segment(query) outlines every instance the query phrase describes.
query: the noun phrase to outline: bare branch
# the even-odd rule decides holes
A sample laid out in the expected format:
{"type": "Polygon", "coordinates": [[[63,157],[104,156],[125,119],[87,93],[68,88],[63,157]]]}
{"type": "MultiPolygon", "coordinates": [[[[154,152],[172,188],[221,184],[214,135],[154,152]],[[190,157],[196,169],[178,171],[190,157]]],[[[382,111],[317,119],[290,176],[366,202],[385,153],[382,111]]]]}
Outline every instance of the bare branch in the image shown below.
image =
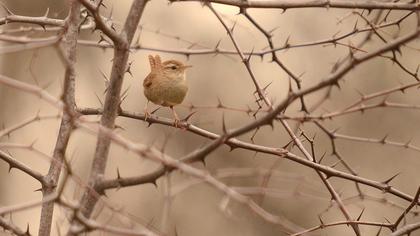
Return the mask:
{"type": "MultiPolygon", "coordinates": [[[[237,0],[205,0],[205,2],[210,2],[217,3],[245,8],[277,8],[282,9],[305,8],[345,8],[366,9],[370,10],[377,9],[383,9],[404,10],[415,11],[420,9],[420,5],[416,2],[412,2],[408,3],[404,2],[394,2],[372,1],[355,1],[325,0],[306,0],[297,2],[292,0],[249,0],[245,1],[237,0]]],[[[172,2],[183,2],[187,1],[196,2],[201,2],[204,0],[169,0],[172,2]]]]}

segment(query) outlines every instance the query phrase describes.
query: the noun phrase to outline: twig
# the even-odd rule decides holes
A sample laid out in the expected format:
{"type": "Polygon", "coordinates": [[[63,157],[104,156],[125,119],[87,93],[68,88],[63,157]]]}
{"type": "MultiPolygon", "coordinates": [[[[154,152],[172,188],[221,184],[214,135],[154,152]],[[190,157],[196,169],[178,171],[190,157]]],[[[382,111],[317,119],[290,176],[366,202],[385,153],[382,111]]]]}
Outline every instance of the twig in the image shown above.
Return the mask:
{"type": "MultiPolygon", "coordinates": [[[[67,147],[73,128],[73,119],[75,115],[75,84],[76,72],[74,66],[76,62],[76,51],[80,20],[80,12],[81,4],[76,0],[70,0],[70,11],[64,25],[65,31],[62,43],[61,42],[63,56],[65,63],[64,88],[62,98],[64,106],[63,115],[53,154],[53,160],[50,165],[48,173],[45,177],[45,183],[42,187],[43,199],[53,194],[57,186],[64,160],[67,147]]],[[[54,202],[44,202],[42,206],[38,236],[49,236],[51,231],[54,206],[54,202]]]]}
{"type": "MultiPolygon", "coordinates": [[[[115,122],[120,104],[120,94],[129,54],[129,48],[133,38],[147,1],[143,0],[135,0],[132,4],[123,28],[120,34],[118,34],[105,25],[99,14],[100,2],[98,7],[93,7],[89,1],[84,0],[80,0],[85,7],[93,14],[98,27],[113,40],[115,46],[113,64],[109,84],[106,95],[103,114],[101,118],[101,125],[112,130],[115,126],[115,122]]],[[[81,213],[87,218],[89,218],[94,208],[97,198],[90,189],[96,189],[96,184],[101,180],[105,170],[111,141],[109,137],[99,130],[97,144],[89,179],[89,188],[87,188],[81,199],[81,213]]],[[[73,222],[67,235],[72,235],[71,229],[78,226],[73,222]]]]}

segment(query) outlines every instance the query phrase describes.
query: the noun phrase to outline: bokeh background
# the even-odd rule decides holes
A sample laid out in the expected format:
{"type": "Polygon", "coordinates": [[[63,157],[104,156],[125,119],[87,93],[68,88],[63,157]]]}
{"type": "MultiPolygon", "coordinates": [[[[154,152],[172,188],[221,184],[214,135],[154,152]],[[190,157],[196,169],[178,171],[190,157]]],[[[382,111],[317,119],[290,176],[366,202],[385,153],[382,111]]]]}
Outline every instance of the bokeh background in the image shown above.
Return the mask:
{"type": "MultiPolygon", "coordinates": [[[[100,221],[122,227],[137,227],[133,219],[173,235],[256,235],[283,235],[282,228],[265,222],[245,207],[231,201],[226,212],[220,210],[223,193],[184,174],[174,172],[168,177],[159,178],[156,187],[150,184],[107,191],[105,201],[131,218],[124,217],[100,204],[96,215],[100,221]],[[165,197],[169,180],[172,197],[169,211],[165,197]]],[[[193,165],[208,170],[229,186],[242,187],[261,187],[263,171],[274,167],[267,187],[272,191],[264,198],[253,196],[269,212],[283,216],[303,229],[319,225],[318,215],[326,222],[345,220],[336,206],[332,207],[329,194],[314,170],[286,160],[280,160],[274,156],[237,149],[229,153],[229,147],[223,146],[206,158],[206,166],[199,162],[193,165]]],[[[183,104],[175,108],[182,118],[190,113],[189,105],[216,107],[219,99],[226,106],[243,109],[256,108],[253,85],[249,75],[237,56],[211,55],[186,56],[143,50],[131,53],[133,77],[126,75],[123,87],[129,91],[122,105],[123,109],[141,113],[146,101],[142,91],[142,80],[149,72],[147,55],[159,54],[164,59],[178,59],[194,66],[188,73],[189,93],[183,104]]],[[[161,0],[152,0],[148,4],[141,20],[140,45],[159,48],[186,49],[212,48],[220,41],[220,48],[234,49],[226,31],[210,11],[198,3],[169,3],[161,0]]],[[[291,9],[283,13],[279,10],[252,9],[248,12],[267,30],[275,29],[273,39],[275,46],[281,46],[287,41],[292,44],[330,38],[337,32],[352,31],[357,18],[350,10],[324,9],[291,9]]],[[[385,180],[394,174],[401,173],[392,183],[403,192],[414,194],[420,184],[418,170],[420,159],[418,151],[372,143],[337,140],[337,147],[345,159],[361,176],[375,180],[385,180]]],[[[420,145],[419,109],[402,109],[382,108],[344,116],[322,122],[331,129],[340,128],[339,133],[362,137],[381,138],[386,135],[392,140],[404,143],[411,139],[413,145],[420,145]]],[[[358,67],[345,76],[340,89],[334,88],[330,97],[314,114],[338,110],[360,98],[358,91],[366,94],[414,82],[412,78],[389,60],[382,58],[376,58],[358,67]]],[[[62,90],[64,68],[54,47],[1,55],[1,74],[32,84],[37,83],[47,91],[59,97],[62,90]]],[[[124,128],[118,132],[133,141],[161,148],[165,143],[165,152],[175,158],[179,158],[209,141],[186,131],[160,125],[151,125],[141,121],[118,117],[117,124],[124,128]]],[[[100,107],[104,97],[105,84],[101,73],[109,76],[113,51],[79,45],[77,63],[76,100],[78,107],[100,107]]],[[[318,83],[329,74],[334,63],[348,54],[348,47],[330,45],[296,48],[278,52],[280,60],[296,74],[304,73],[302,80],[303,88],[318,83]]],[[[23,92],[0,85],[0,123],[7,127],[36,114],[58,114],[58,111],[39,99],[23,92]]],[[[354,218],[365,208],[362,219],[381,222],[394,221],[408,203],[372,188],[362,187],[365,193],[380,200],[353,198],[345,202],[354,218]]],[[[8,165],[0,161],[0,207],[41,199],[40,184],[18,170],[8,171],[8,165]]],[[[0,141],[30,144],[47,154],[52,155],[60,121],[55,118],[32,123],[0,141]]],[[[251,66],[261,85],[271,84],[266,92],[277,103],[286,97],[289,84],[288,75],[272,62],[270,54],[252,59],[251,66]]],[[[262,34],[241,15],[235,7],[215,5],[216,9],[231,27],[236,21],[234,35],[243,50],[259,50],[268,47],[262,34]]],[[[87,179],[96,144],[96,136],[78,130],[73,133],[66,154],[76,174],[83,182],[87,179]]],[[[222,115],[226,120],[227,128],[235,128],[254,120],[245,112],[200,107],[190,122],[215,133],[222,133],[222,115]]],[[[157,165],[113,145],[111,151],[106,173],[109,178],[117,176],[117,167],[122,176],[133,176],[152,171],[157,165]]],[[[16,14],[35,16],[43,15],[48,7],[50,17],[65,18],[68,6],[62,1],[44,0],[14,0],[4,2],[16,14]]],[[[258,144],[281,148],[291,140],[280,124],[275,123],[274,128],[262,127],[253,139],[258,144]]],[[[312,137],[316,134],[315,149],[319,157],[325,152],[324,165],[336,163],[337,159],[331,155],[330,140],[315,126],[309,122],[300,127],[312,137]]],[[[50,161],[27,150],[7,149],[15,158],[46,174],[50,161]]],[[[29,222],[31,232],[36,234],[40,215],[40,207],[13,214],[13,221],[24,229],[29,222]]],[[[401,62],[413,72],[420,60],[418,39],[402,49],[401,62]]],[[[106,1],[105,15],[112,11],[113,20],[119,25],[125,18],[131,1],[106,1]]],[[[418,105],[420,100],[417,88],[388,96],[389,101],[418,105]]],[[[353,182],[332,178],[331,182],[344,199],[358,194],[353,182]]],[[[387,38],[413,31],[416,17],[412,16],[402,23],[400,31],[395,25],[382,31],[387,38]]],[[[68,212],[57,205],[52,235],[59,235],[60,228],[65,233],[68,212]]],[[[314,235],[354,235],[351,227],[338,226],[315,232],[314,235]]],[[[65,194],[68,199],[78,199],[83,190],[77,180],[66,186],[65,194]]],[[[307,105],[315,104],[325,95],[326,89],[306,97],[307,105]]],[[[374,35],[371,41],[362,49],[368,51],[384,44],[374,35]]],[[[99,34],[86,31],[81,34],[82,39],[99,41],[99,34]]],[[[295,102],[285,112],[289,115],[299,115],[299,103],[295,102]]],[[[374,235],[379,228],[361,225],[364,235],[374,235]]],[[[363,33],[341,42],[355,44],[363,38],[363,33]]],[[[161,109],[155,114],[170,118],[171,114],[168,109],[161,109]]],[[[400,18],[404,12],[392,12],[388,19],[400,18]]],[[[251,133],[239,138],[250,142],[251,133]]],[[[373,18],[377,12],[373,11],[367,18],[373,18]]],[[[410,216],[407,221],[419,220],[410,216]]],[[[359,26],[367,25],[359,19],[359,26]]],[[[32,33],[33,38],[43,33],[32,33]]],[[[293,147],[292,152],[302,155],[293,147]]],[[[341,164],[336,169],[345,170],[341,164]]]]}

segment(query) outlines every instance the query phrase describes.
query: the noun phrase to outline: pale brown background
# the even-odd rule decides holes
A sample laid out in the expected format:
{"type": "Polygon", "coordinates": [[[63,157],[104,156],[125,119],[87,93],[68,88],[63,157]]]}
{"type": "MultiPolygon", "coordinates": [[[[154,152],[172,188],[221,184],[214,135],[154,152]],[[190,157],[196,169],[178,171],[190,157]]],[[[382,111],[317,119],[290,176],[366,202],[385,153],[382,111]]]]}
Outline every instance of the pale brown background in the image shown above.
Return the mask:
{"type": "MultiPolygon", "coordinates": [[[[197,184],[176,195],[170,213],[171,233],[175,226],[179,235],[281,235],[281,229],[262,220],[245,208],[234,203],[229,206],[230,216],[218,209],[223,194],[205,184],[197,184]]],[[[252,94],[254,90],[252,82],[242,63],[234,56],[191,56],[188,62],[194,66],[188,73],[190,91],[182,106],[176,108],[181,117],[189,114],[188,105],[217,105],[218,97],[226,105],[243,108],[255,106],[252,94]]],[[[282,194],[264,199],[263,207],[273,213],[283,215],[305,229],[319,224],[318,215],[329,206],[330,197],[314,171],[285,160],[280,162],[268,186],[282,194]]],[[[149,29],[154,29],[211,47],[221,39],[221,47],[234,49],[223,27],[209,10],[196,3],[179,3],[168,5],[165,1],[153,0],[147,6],[140,23],[149,29]]],[[[338,146],[348,162],[361,176],[382,181],[396,173],[402,172],[392,183],[403,191],[412,194],[420,184],[418,169],[420,165],[419,153],[394,147],[338,140],[338,146]]],[[[352,17],[337,25],[337,19],[346,15],[349,11],[330,9],[293,9],[280,14],[281,10],[250,10],[251,14],[267,29],[277,28],[273,42],[280,47],[291,34],[290,44],[327,38],[339,30],[345,32],[351,30],[355,21],[352,17]]],[[[364,137],[381,138],[387,133],[391,139],[404,142],[412,138],[414,144],[420,144],[419,110],[377,109],[362,114],[356,113],[324,123],[331,128],[340,127],[341,133],[364,137]]],[[[334,111],[358,98],[357,90],[368,93],[414,81],[388,60],[374,59],[347,74],[341,90],[334,89],[332,98],[324,104],[323,108],[334,111]]],[[[34,83],[33,75],[43,86],[49,84],[46,91],[59,97],[64,70],[55,50],[46,48],[17,54],[9,54],[1,56],[1,73],[29,83],[34,83]]],[[[100,107],[96,94],[102,99],[105,86],[100,71],[109,74],[113,51],[79,46],[77,68],[76,102],[79,107],[100,107]]],[[[126,129],[121,134],[136,142],[161,146],[166,137],[170,137],[165,152],[177,159],[208,141],[193,134],[158,125],[148,128],[146,123],[122,118],[116,122],[126,129]]],[[[108,201],[160,229],[163,209],[163,180],[159,179],[157,188],[147,185],[107,191],[108,201]]],[[[323,79],[329,72],[334,62],[349,51],[343,47],[324,47],[316,46],[289,50],[278,54],[283,62],[298,75],[304,71],[303,86],[307,87],[323,79]]],[[[33,96],[0,85],[0,123],[11,125],[37,113],[57,114],[56,110],[33,96]]],[[[17,169],[8,174],[8,166],[0,161],[0,207],[41,198],[39,184],[17,169]]],[[[221,171],[227,168],[270,168],[276,157],[239,150],[228,152],[228,147],[222,147],[208,157],[206,162],[208,170],[221,171]]],[[[122,107],[127,110],[141,112],[145,103],[141,82],[149,71],[147,56],[156,52],[139,51],[132,54],[134,78],[126,76],[123,88],[129,88],[129,94],[122,107]]],[[[28,144],[36,140],[35,147],[48,154],[52,154],[60,120],[48,120],[35,123],[11,135],[9,141],[28,144]]],[[[91,135],[77,130],[71,138],[67,154],[78,176],[86,180],[97,140],[91,135]]],[[[264,86],[270,82],[269,97],[279,101],[286,96],[288,83],[287,76],[280,68],[268,62],[272,56],[266,55],[262,61],[258,58],[252,59],[252,67],[260,83],[264,86]]],[[[230,25],[236,20],[235,36],[244,50],[259,49],[266,47],[265,38],[237,12],[236,8],[217,6],[216,8],[230,25]]],[[[156,166],[114,146],[111,150],[107,171],[107,177],[116,177],[117,166],[123,176],[137,175],[151,170],[156,166]]],[[[49,7],[51,17],[65,17],[65,4],[50,0],[38,1],[8,1],[7,5],[16,13],[40,16],[49,7]]],[[[384,217],[394,221],[401,211],[390,206],[376,202],[359,201],[349,205],[351,216],[355,217],[366,207],[363,220],[384,221],[384,217]]],[[[194,124],[217,133],[221,132],[222,111],[201,109],[192,120],[194,124]]],[[[274,130],[268,127],[262,128],[256,137],[256,143],[280,147],[290,140],[281,126],[276,124],[274,130]]],[[[141,44],[165,48],[184,48],[190,45],[147,31],[142,31],[141,44]]],[[[40,207],[25,211],[13,214],[14,222],[24,229],[29,222],[32,234],[38,231],[40,207]]],[[[10,150],[14,157],[45,174],[48,169],[48,160],[26,151],[10,150]]],[[[320,155],[325,152],[331,153],[329,140],[309,122],[304,128],[311,135],[317,133],[316,151],[320,155]]],[[[108,10],[113,5],[114,20],[120,23],[124,20],[130,1],[107,1],[108,10]]],[[[234,128],[253,120],[241,112],[224,111],[228,127],[234,128]]],[[[261,179],[253,176],[221,179],[230,186],[259,186],[261,179]]],[[[346,197],[357,194],[352,182],[332,179],[335,188],[346,197]]],[[[404,50],[402,62],[413,71],[420,59],[418,50],[404,50]]],[[[395,101],[413,104],[419,103],[419,92],[415,89],[404,95],[399,94],[389,97],[395,101]]],[[[174,172],[172,180],[173,190],[195,179],[174,172]]],[[[334,208],[321,216],[326,222],[344,219],[340,211],[334,208]]],[[[354,235],[350,227],[342,226],[328,229],[328,235],[354,235]]],[[[82,190],[74,182],[66,190],[66,197],[78,199],[82,190]]],[[[65,212],[57,206],[55,210],[56,222],[65,223],[65,212]]],[[[374,234],[378,228],[361,226],[365,236],[374,234]]],[[[186,61],[187,57],[160,53],[164,59],[173,58],[186,61]]],[[[130,225],[126,219],[112,221],[116,226],[126,227],[130,225]]],[[[365,192],[382,197],[381,192],[364,187],[365,192]]],[[[319,93],[306,99],[310,105],[323,94],[319,93]]],[[[299,108],[297,103],[288,109],[288,114],[295,114],[299,108]]],[[[99,36],[83,33],[83,38],[97,40],[99,36]]],[[[412,21],[401,30],[406,33],[415,25],[412,21]]],[[[366,50],[382,44],[375,38],[375,43],[368,44],[366,50]]],[[[168,110],[162,109],[156,114],[171,117],[168,110]]],[[[103,220],[110,216],[110,210],[103,210],[103,220]]],[[[335,158],[327,156],[325,164],[335,162],[335,158]]],[[[385,199],[408,204],[390,196],[385,199]]],[[[249,141],[250,133],[240,138],[249,141]]],[[[55,224],[52,235],[58,235],[55,224]]],[[[410,44],[419,47],[419,42],[410,44]]]]}

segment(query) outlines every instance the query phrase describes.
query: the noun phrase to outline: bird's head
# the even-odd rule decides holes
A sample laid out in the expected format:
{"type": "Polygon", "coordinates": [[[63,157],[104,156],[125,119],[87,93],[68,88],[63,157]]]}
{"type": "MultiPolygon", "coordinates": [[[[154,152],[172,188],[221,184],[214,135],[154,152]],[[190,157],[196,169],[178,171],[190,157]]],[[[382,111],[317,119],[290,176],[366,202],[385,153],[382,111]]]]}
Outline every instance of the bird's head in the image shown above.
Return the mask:
{"type": "Polygon", "coordinates": [[[154,57],[150,55],[149,56],[149,60],[152,72],[162,73],[171,78],[177,78],[184,75],[186,70],[187,69],[193,66],[190,65],[186,65],[183,63],[177,60],[169,60],[162,62],[160,57],[161,56],[157,55],[154,57]]]}

